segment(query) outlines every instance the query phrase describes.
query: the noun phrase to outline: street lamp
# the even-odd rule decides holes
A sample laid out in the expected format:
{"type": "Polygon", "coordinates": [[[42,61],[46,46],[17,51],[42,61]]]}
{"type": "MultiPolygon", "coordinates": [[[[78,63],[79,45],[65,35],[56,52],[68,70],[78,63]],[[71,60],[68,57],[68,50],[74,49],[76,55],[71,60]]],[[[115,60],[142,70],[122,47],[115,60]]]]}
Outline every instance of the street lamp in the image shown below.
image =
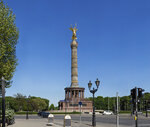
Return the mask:
{"type": "Polygon", "coordinates": [[[91,89],[92,85],[91,81],[89,81],[88,86],[89,90],[93,95],[93,109],[92,122],[92,126],[95,127],[96,125],[95,111],[95,106],[94,99],[94,95],[95,93],[98,89],[100,82],[97,77],[97,80],[95,82],[97,88],[95,90],[94,86],[92,90],[91,89]]]}

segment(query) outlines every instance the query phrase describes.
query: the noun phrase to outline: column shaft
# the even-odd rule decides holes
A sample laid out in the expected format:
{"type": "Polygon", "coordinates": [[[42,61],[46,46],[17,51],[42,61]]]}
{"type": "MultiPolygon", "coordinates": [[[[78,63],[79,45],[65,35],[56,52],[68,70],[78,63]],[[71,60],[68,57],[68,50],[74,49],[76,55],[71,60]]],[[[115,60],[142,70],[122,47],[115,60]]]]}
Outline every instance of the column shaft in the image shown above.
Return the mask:
{"type": "Polygon", "coordinates": [[[77,48],[78,44],[74,39],[71,44],[71,87],[79,87],[78,84],[78,72],[77,57],[77,48]]]}

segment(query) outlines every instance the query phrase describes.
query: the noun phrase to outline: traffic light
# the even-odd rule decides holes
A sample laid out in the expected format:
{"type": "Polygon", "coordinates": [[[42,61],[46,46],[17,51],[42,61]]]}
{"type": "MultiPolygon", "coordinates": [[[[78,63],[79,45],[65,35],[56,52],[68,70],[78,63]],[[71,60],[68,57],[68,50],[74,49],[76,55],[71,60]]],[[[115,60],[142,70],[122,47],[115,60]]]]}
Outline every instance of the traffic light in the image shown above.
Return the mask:
{"type": "Polygon", "coordinates": [[[138,89],[138,98],[141,98],[142,97],[142,93],[144,90],[145,89],[139,88],[138,89]]]}
{"type": "Polygon", "coordinates": [[[135,98],[136,100],[136,89],[134,88],[135,89],[131,89],[131,92],[132,102],[135,98]]]}

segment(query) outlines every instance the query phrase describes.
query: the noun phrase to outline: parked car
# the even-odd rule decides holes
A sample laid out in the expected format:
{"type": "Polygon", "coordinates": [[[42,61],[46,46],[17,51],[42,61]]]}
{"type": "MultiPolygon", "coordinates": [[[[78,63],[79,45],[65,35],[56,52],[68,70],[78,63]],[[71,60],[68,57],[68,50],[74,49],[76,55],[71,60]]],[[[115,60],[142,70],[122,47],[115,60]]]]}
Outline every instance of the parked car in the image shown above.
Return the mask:
{"type": "Polygon", "coordinates": [[[48,117],[50,113],[51,112],[44,112],[42,115],[43,118],[48,118],[48,117]]]}
{"type": "Polygon", "coordinates": [[[113,112],[108,110],[109,111],[105,111],[104,110],[103,115],[113,115],[113,112]]]}
{"type": "Polygon", "coordinates": [[[43,111],[40,111],[36,114],[39,116],[41,116],[42,112],[43,111]]]}
{"type": "Polygon", "coordinates": [[[43,117],[44,118],[48,118],[48,115],[51,113],[47,111],[40,111],[36,114],[39,116],[43,117]]]}

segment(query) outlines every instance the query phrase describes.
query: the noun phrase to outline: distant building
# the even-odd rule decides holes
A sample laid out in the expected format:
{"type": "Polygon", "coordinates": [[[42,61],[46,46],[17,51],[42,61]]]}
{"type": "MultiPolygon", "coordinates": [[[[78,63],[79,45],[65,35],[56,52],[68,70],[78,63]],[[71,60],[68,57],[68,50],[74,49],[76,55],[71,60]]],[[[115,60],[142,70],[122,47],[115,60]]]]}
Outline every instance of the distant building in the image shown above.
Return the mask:
{"type": "Polygon", "coordinates": [[[66,87],[65,90],[65,98],[64,100],[60,100],[59,103],[59,110],[65,111],[67,112],[74,111],[78,111],[76,112],[80,111],[80,107],[79,104],[81,104],[81,111],[84,112],[88,111],[92,111],[92,101],[91,101],[84,99],[84,92],[85,88],[81,87],[79,87],[78,80],[78,73],[77,56],[77,50],[78,44],[76,40],[77,39],[76,35],[76,31],[77,31],[76,27],[72,28],[70,28],[73,32],[71,47],[71,85],[70,87],[66,87]]]}

